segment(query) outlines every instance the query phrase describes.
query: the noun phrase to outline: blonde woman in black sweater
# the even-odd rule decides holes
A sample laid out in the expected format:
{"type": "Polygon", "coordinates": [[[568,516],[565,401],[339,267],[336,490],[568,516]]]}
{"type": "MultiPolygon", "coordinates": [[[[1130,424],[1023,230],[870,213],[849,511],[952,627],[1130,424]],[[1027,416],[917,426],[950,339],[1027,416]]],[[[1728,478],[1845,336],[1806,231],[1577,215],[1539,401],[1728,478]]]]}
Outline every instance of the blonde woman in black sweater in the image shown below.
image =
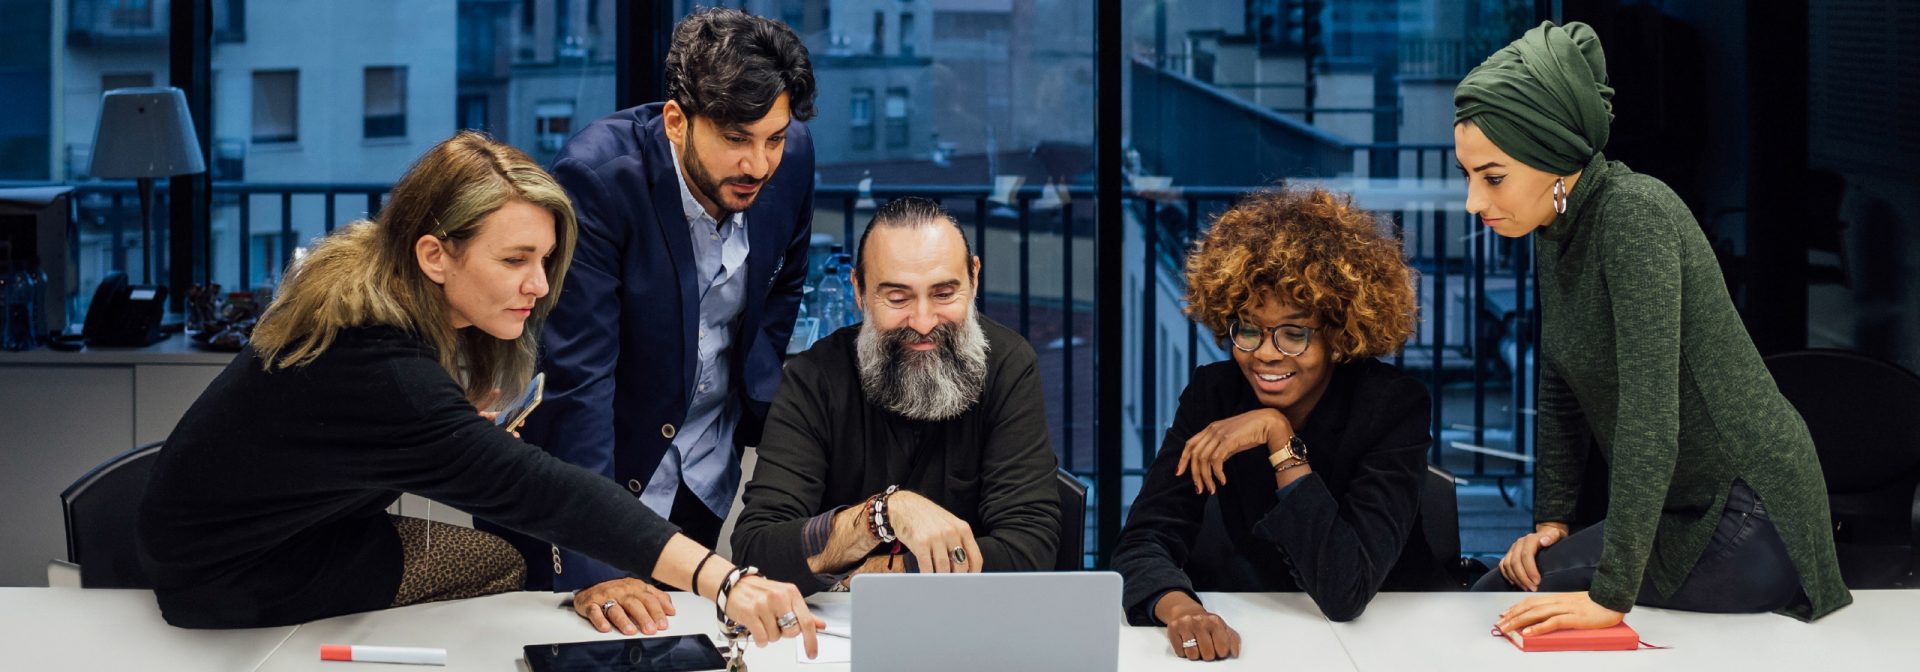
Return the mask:
{"type": "MultiPolygon", "coordinates": [[[[564,191],[523,152],[468,131],[434,147],[395,185],[390,202],[374,221],[355,224],[327,238],[289,274],[284,290],[262,318],[251,346],[216,379],[182,419],[161,451],[139,522],[139,536],[151,558],[162,615],[177,626],[214,628],[282,625],[424,601],[460,598],[518,589],[525,568],[518,553],[497,537],[478,531],[388,515],[385,510],[403,491],[422,495],[711,599],[727,596],[725,615],[745,626],[760,644],[799,634],[811,654],[817,625],[794,587],[745,573],[688,539],[613,483],[525,444],[478,413],[503,390],[521,390],[534,370],[539,321],[553,305],[572,255],[576,221],[564,191]]],[[[599,630],[656,631],[673,612],[670,604],[609,604],[575,605],[599,630]]]]}

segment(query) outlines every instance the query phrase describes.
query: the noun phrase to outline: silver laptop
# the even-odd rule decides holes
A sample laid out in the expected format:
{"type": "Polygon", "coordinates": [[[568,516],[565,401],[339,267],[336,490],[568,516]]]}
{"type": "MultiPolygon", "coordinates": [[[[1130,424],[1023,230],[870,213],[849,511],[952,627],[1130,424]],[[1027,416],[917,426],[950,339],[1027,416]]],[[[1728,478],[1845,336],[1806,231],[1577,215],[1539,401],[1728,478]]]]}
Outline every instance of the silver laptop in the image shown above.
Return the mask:
{"type": "Polygon", "coordinates": [[[1121,621],[1121,576],[1112,572],[1052,572],[1042,573],[922,574],[862,574],[852,580],[852,666],[854,670],[913,670],[917,672],[1047,670],[1117,670],[1121,621]]]}

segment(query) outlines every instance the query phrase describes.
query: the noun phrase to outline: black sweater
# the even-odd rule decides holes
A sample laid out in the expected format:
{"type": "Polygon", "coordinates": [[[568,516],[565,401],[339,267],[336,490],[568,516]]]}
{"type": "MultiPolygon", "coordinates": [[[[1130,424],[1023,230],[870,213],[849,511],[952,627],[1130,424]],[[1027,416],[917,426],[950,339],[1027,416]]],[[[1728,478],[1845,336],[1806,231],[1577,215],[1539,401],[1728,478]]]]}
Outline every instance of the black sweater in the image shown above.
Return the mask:
{"type": "Polygon", "coordinates": [[[1307,446],[1313,472],[1277,491],[1266,449],[1257,447],[1232,456],[1224,465],[1228,483],[1218,490],[1217,502],[1229,547],[1212,551],[1233,555],[1228,558],[1193,556],[1209,496],[1195,493],[1191,478],[1174,474],[1187,439],[1212,423],[1262,407],[1236,363],[1227,360],[1198,368],[1181,397],[1179,407],[1117,542],[1113,566],[1124,578],[1123,605],[1131,624],[1156,625],[1150,609],[1168,591],[1305,591],[1329,619],[1343,621],[1357,617],[1392,573],[1411,583],[1432,566],[1424,541],[1414,534],[1416,548],[1407,548],[1410,532],[1417,529],[1416,514],[1429,444],[1429,397],[1424,385],[1390,365],[1369,359],[1336,365],[1326,391],[1298,433],[1307,446]],[[1188,575],[1196,564],[1211,568],[1206,577],[1188,575]],[[1404,552],[1413,560],[1395,571],[1404,552]]]}
{"type": "Polygon", "coordinates": [[[235,359],[186,413],[160,453],[139,518],[139,538],[150,555],[159,605],[166,620],[176,626],[217,628],[283,625],[389,607],[402,577],[401,543],[385,509],[403,492],[415,493],[608,561],[638,575],[647,576],[675,529],[609,480],[553,458],[482,419],[424,342],[399,328],[373,327],[345,330],[325,353],[306,366],[267,373],[251,348],[235,359]]]}
{"type": "Polygon", "coordinates": [[[969,524],[977,538],[985,571],[1041,571],[1053,567],[1059,535],[1060,507],[1054,473],[1058,462],[1050,446],[1036,355],[1028,343],[1016,333],[982,315],[981,324],[989,343],[988,372],[980,400],[959,416],[940,422],[912,421],[865,399],[855,359],[857,326],[840,329],[788,363],[785,377],[772,405],[752,481],[748,484],[732,541],[737,563],[756,565],[772,579],[794,583],[806,594],[829,587],[808,566],[801,535],[808,518],[839,506],[857,506],[891,484],[920,494],[969,524]]]}

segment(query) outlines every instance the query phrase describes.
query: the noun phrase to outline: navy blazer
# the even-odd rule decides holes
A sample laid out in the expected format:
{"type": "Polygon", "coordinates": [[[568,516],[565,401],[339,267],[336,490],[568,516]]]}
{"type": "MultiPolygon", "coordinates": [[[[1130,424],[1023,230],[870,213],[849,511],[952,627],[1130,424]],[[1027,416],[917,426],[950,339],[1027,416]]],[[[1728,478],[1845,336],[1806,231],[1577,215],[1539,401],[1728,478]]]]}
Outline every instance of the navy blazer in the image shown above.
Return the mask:
{"type": "MultiPolygon", "coordinates": [[[[689,223],[683,211],[677,168],[665,132],[660,102],[619,111],[591,123],[569,140],[550,170],[574,203],[580,231],[571,266],[541,338],[541,369],[546,375],[544,399],[521,431],[523,438],[562,459],[609,477],[636,494],[650,480],[691,404],[697,361],[698,289],[689,223]]],[[[782,163],[745,214],[750,248],[743,308],[731,343],[730,384],[743,411],[735,436],[736,448],[757,443],[766,412],[780,382],[781,368],[808,272],[815,162],[810,133],[797,119],[787,131],[782,163]]],[[[507,532],[527,558],[529,588],[581,589],[626,573],[563,548],[557,560],[564,570],[556,577],[550,545],[507,532]]]]}

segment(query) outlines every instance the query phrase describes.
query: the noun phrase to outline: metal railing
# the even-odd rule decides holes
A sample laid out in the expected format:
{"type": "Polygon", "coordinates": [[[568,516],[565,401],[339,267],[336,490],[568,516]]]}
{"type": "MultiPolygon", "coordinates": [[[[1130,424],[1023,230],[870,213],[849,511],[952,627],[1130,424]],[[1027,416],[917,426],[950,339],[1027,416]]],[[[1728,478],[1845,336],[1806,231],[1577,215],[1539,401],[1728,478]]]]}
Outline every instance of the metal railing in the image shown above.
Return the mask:
{"type": "MultiPolygon", "coordinates": [[[[1183,255],[1213,216],[1250,191],[1242,187],[1190,187],[1140,191],[1126,189],[1111,201],[1128,210],[1128,224],[1142,235],[1138,259],[1077,259],[1074,241],[1092,242],[1097,195],[1091,186],[1027,187],[1001,194],[986,185],[929,185],[881,185],[866,190],[850,185],[816,186],[814,232],[835,232],[851,249],[875,206],[897,197],[918,196],[941,201],[969,231],[976,252],[985,256],[992,236],[1002,257],[988,262],[1015,271],[983,275],[978,292],[986,312],[1019,332],[1057,362],[1057,380],[1045,382],[1054,441],[1064,468],[1091,481],[1093,464],[1091,392],[1093,338],[1139,339],[1136,386],[1141,467],[1122,470],[1124,476],[1142,477],[1172,416],[1174,399],[1162,397],[1158,340],[1162,326],[1184,327],[1184,372],[1201,366],[1201,328],[1183,317],[1161,315],[1156,295],[1164,281],[1180,283],[1183,255]],[[1076,298],[1076,276],[1092,270],[1091,263],[1136,264],[1146,294],[1124,335],[1094,334],[1093,312],[1122,309],[1076,298]],[[1049,251],[1058,242],[1058,258],[1037,258],[1034,243],[1044,237],[1049,251]],[[1040,280],[1047,280],[1047,292],[1034,289],[1040,280]],[[838,221],[820,218],[838,211],[838,221]]],[[[1433,396],[1431,460],[1468,479],[1525,477],[1530,471],[1531,390],[1535,317],[1530,243],[1473,231],[1461,212],[1395,211],[1375,213],[1404,242],[1409,261],[1422,275],[1420,304],[1424,327],[1393,362],[1426,379],[1433,396]]],[[[282,275],[296,241],[295,196],[321,196],[320,215],[329,233],[343,220],[337,202],[364,203],[367,217],[378,213],[390,184],[213,183],[216,214],[231,208],[239,249],[203,254],[235,253],[243,283],[258,262],[272,275],[282,275]],[[279,255],[255,261],[251,252],[257,198],[276,204],[279,255]]],[[[75,209],[104,197],[123,216],[134,193],[132,183],[99,182],[76,185],[75,209]]],[[[1417,163],[1443,146],[1379,145],[1367,150],[1412,153],[1417,163]]],[[[120,226],[111,227],[113,250],[124,250],[120,226]]],[[[1078,293],[1093,296],[1084,283],[1078,293]]]]}

